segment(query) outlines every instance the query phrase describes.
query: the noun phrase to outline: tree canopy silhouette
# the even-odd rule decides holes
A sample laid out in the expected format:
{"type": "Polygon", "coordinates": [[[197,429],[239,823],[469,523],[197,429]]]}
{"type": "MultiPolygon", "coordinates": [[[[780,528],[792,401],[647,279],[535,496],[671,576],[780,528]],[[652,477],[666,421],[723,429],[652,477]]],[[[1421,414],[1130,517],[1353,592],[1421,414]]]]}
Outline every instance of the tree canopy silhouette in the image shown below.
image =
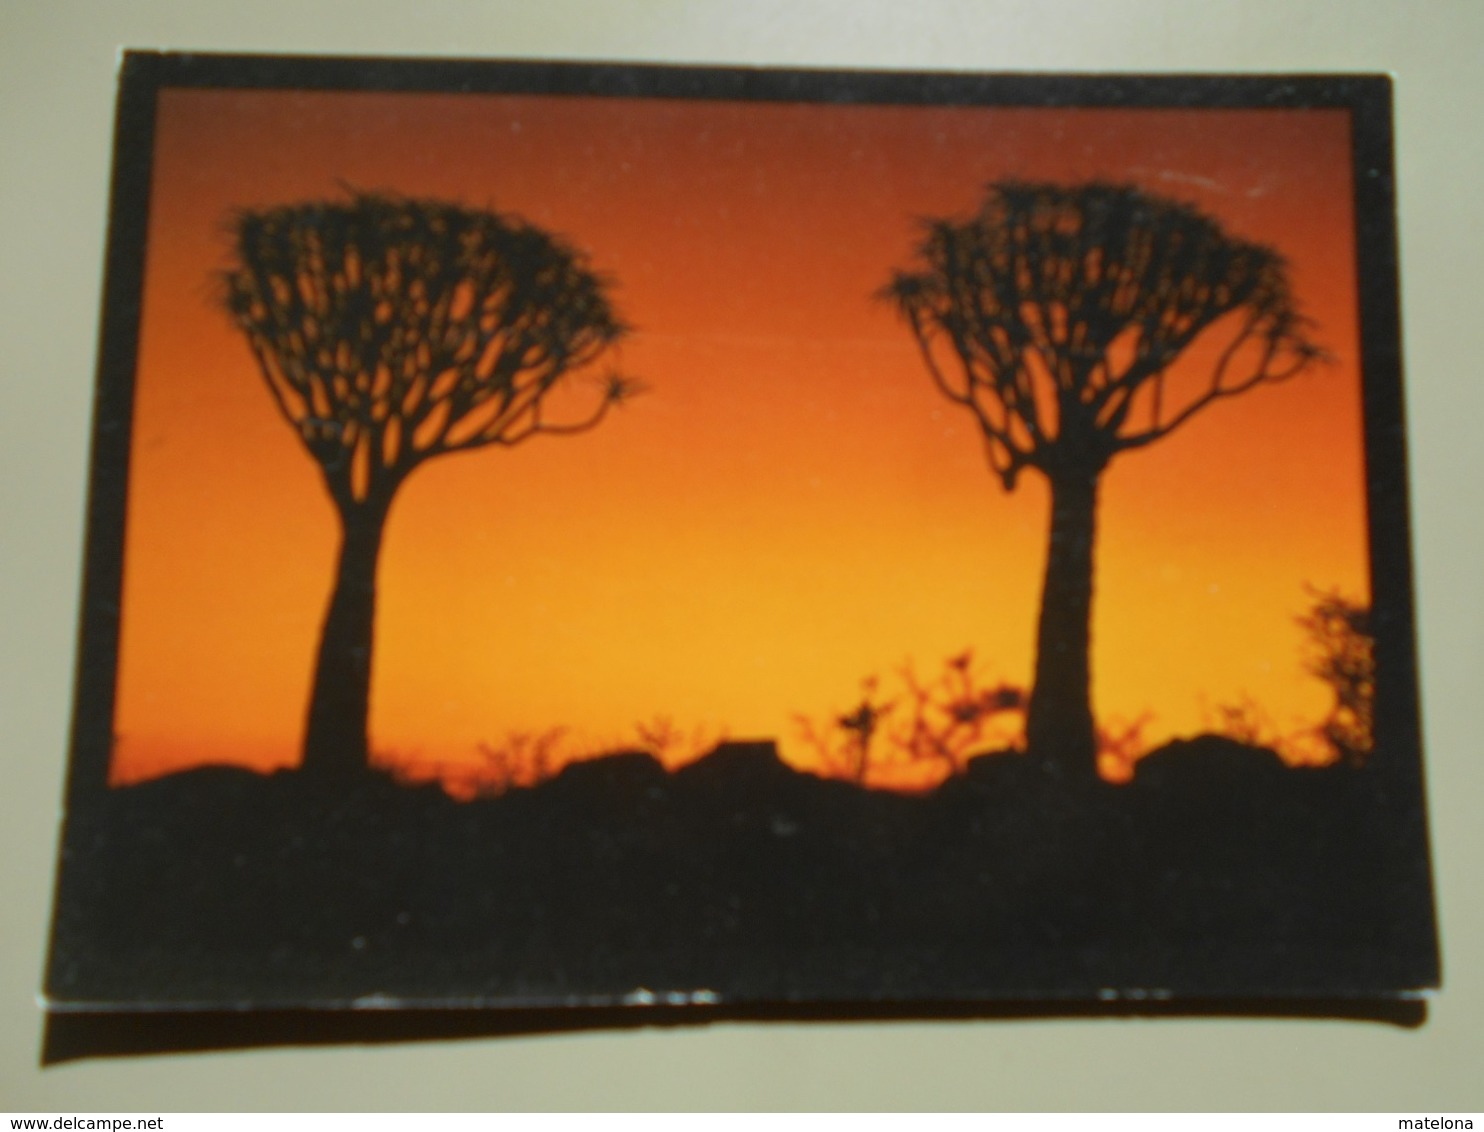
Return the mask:
{"type": "Polygon", "coordinates": [[[321,634],[304,737],[303,768],[335,776],[359,773],[369,765],[367,732],[377,559],[393,495],[414,469],[433,457],[492,445],[511,446],[539,435],[569,435],[593,428],[636,387],[616,373],[604,378],[586,415],[571,421],[548,420],[547,396],[567,378],[598,360],[626,331],[610,303],[608,282],[589,268],[583,254],[556,237],[515,218],[443,202],[361,192],[345,202],[313,202],[239,213],[231,219],[234,261],[223,277],[227,310],[250,344],[273,402],[318,467],[339,515],[341,534],[336,580],[321,634]]]}
{"type": "Polygon", "coordinates": [[[896,305],[917,339],[927,370],[942,395],[975,417],[993,470],[1008,492],[1027,468],[1045,476],[1051,492],[1050,534],[1027,726],[1028,750],[1063,775],[1095,775],[1096,732],[1091,706],[1090,640],[1097,496],[1100,477],[1112,459],[1165,438],[1211,405],[1295,375],[1322,356],[1291,293],[1285,260],[1271,248],[1234,238],[1198,209],[1127,186],[1094,182],[1073,186],[1005,181],[990,185],[978,213],[964,220],[927,220],[912,268],[896,272],[882,294],[896,305]],[[1191,350],[1207,337],[1220,339],[1214,350],[1191,350]],[[1201,373],[1185,372],[1198,359],[1201,373]]]}

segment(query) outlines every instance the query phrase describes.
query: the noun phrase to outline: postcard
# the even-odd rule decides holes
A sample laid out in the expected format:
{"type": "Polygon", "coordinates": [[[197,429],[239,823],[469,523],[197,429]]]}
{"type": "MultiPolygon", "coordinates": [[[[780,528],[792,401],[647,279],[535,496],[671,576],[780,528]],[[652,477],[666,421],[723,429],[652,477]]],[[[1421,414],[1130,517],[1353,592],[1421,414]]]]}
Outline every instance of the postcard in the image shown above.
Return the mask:
{"type": "Polygon", "coordinates": [[[1389,80],[1373,76],[1154,77],[921,74],[130,53],[122,65],[98,383],[77,702],[46,1001],[53,1011],[295,1007],[991,1003],[1407,999],[1439,984],[1423,788],[1406,489],[1389,80]]]}

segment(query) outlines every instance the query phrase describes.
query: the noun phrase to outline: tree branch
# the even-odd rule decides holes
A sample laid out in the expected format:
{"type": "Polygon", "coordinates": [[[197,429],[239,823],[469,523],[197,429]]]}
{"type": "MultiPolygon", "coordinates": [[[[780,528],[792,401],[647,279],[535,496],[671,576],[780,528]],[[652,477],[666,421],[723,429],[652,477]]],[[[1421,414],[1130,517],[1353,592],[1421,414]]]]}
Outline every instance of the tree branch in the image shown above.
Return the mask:
{"type": "Polygon", "coordinates": [[[1011,409],[1000,401],[1007,420],[1002,427],[989,416],[988,409],[980,403],[974,392],[980,388],[989,388],[991,397],[1003,395],[1002,383],[980,381],[973,372],[971,362],[961,351],[955,350],[964,368],[968,390],[961,394],[951,386],[941,371],[931,349],[931,336],[922,325],[921,317],[914,308],[908,311],[908,319],[926,366],[937,388],[947,399],[970,410],[980,427],[991,469],[998,475],[1008,490],[1012,490],[1019,469],[1032,462],[1032,453],[1022,449],[1015,443],[1010,430],[1011,409]],[[998,458],[1000,450],[1006,455],[1003,462],[998,458]]]}
{"type": "Polygon", "coordinates": [[[1114,438],[1113,452],[1128,451],[1143,447],[1169,435],[1209,405],[1219,400],[1237,396],[1265,383],[1274,384],[1287,380],[1295,376],[1310,364],[1311,358],[1301,355],[1285,370],[1274,372],[1268,369],[1277,345],[1270,342],[1256,371],[1250,376],[1231,386],[1223,386],[1224,370],[1234,351],[1224,353],[1222,360],[1215,372],[1211,387],[1163,425],[1156,425],[1141,433],[1114,438]]]}
{"type": "Polygon", "coordinates": [[[1011,487],[1019,466],[1046,467],[1055,460],[1085,461],[1148,445],[1168,435],[1210,404],[1295,375],[1321,355],[1305,336],[1305,323],[1292,301],[1283,258],[1267,247],[1228,236],[1216,221],[1188,205],[1145,193],[1136,187],[1095,182],[1078,186],[1004,181],[990,186],[978,213],[963,221],[942,219],[925,222],[916,272],[897,272],[885,293],[908,319],[933,384],[945,397],[975,414],[993,469],[1011,487]],[[1243,311],[1241,329],[1215,360],[1208,384],[1188,405],[1171,404],[1170,369],[1208,328],[1243,311]],[[1234,383],[1228,376],[1244,346],[1256,338],[1266,343],[1253,373],[1234,383]],[[934,349],[941,332],[962,368],[962,388],[949,378],[934,349]],[[1148,427],[1122,436],[1136,405],[1149,407],[1148,427]],[[1057,421],[1049,420],[1054,397],[1057,421]]]}

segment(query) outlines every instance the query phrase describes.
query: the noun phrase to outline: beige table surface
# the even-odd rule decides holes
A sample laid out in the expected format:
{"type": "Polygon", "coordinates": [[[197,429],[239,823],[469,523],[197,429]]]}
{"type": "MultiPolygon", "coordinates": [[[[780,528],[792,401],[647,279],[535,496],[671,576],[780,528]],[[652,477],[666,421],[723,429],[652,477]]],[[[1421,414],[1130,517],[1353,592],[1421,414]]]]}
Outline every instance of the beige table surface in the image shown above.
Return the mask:
{"type": "Polygon", "coordinates": [[[1484,694],[1484,190],[1484,5],[1471,0],[1203,0],[788,0],[545,0],[372,0],[358,4],[311,0],[0,1],[0,703],[0,1111],[578,1108],[1347,1109],[1442,1113],[1484,1108],[1484,757],[1472,721],[1484,694]],[[122,46],[241,51],[458,55],[926,69],[1176,71],[1389,71],[1397,77],[1404,309],[1429,782],[1445,944],[1446,986],[1420,1030],[1344,1022],[1226,1020],[970,1022],[788,1025],[722,1024],[704,1028],[90,1060],[40,1069],[40,983],[66,740],[116,53],[122,46]]]}

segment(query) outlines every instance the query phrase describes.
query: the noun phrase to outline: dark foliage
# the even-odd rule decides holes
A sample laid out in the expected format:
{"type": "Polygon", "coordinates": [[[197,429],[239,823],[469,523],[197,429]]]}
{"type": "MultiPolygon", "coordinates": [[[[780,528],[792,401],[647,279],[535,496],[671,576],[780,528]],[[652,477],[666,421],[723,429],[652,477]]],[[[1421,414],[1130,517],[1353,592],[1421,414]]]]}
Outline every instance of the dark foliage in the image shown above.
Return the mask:
{"type": "Polygon", "coordinates": [[[1374,745],[1375,660],[1370,608],[1334,592],[1314,592],[1312,608],[1298,621],[1309,637],[1308,670],[1328,687],[1335,698],[1330,713],[1320,728],[1321,735],[1341,762],[1360,767],[1371,757],[1374,745]]]}
{"type": "Polygon", "coordinates": [[[238,214],[232,225],[237,264],[224,275],[227,308],[250,342],[274,402],[322,469],[331,495],[343,509],[391,492],[418,464],[432,456],[489,445],[513,445],[539,433],[579,431],[593,426],[629,388],[614,378],[587,419],[562,424],[544,419],[545,397],[566,375],[596,360],[623,332],[602,279],[586,266],[582,255],[559,239],[514,218],[442,202],[361,193],[345,203],[319,202],[238,214]]]}
{"type": "Polygon", "coordinates": [[[890,699],[882,698],[881,681],[873,675],[861,681],[861,699],[850,711],[819,720],[801,713],[793,716],[796,728],[827,774],[865,784],[882,785],[876,772],[932,764],[942,776],[960,773],[967,758],[992,747],[1013,747],[1015,732],[1005,729],[1005,717],[1022,717],[1025,705],[1025,691],[1001,679],[992,683],[977,668],[972,648],[947,659],[933,678],[921,678],[912,664],[905,664],[898,670],[899,692],[890,699]]]}
{"type": "Polygon", "coordinates": [[[897,272],[883,293],[905,316],[938,391],[976,419],[992,470],[1010,491],[1026,468],[1045,476],[1051,488],[1052,514],[1032,692],[1027,713],[1027,747],[1065,777],[1091,777],[1095,771],[1096,731],[1091,709],[1090,627],[1098,483],[1113,457],[1162,440],[1210,405],[1297,374],[1320,357],[1290,292],[1284,260],[1272,249],[1232,237],[1198,209],[1124,185],[1093,183],[1074,186],[1006,181],[990,185],[979,212],[968,219],[927,221],[913,269],[897,272]],[[1200,337],[1221,332],[1227,336],[1204,378],[1185,381],[1178,364],[1200,337]]]}
{"type": "Polygon", "coordinates": [[[1096,998],[1131,990],[1184,997],[1373,995],[1430,984],[1436,977],[1425,869],[1409,822],[1364,769],[1285,770],[1266,752],[1207,737],[1150,754],[1132,785],[1069,784],[1019,755],[983,756],[930,796],[906,797],[797,773],[780,762],[770,744],[731,744],[672,774],[642,752],[571,765],[541,785],[469,804],[369,776],[347,787],[232,770],[201,770],[92,796],[73,810],[66,897],[60,907],[49,993],[68,1003],[335,1003],[864,1002],[1096,998]]]}

